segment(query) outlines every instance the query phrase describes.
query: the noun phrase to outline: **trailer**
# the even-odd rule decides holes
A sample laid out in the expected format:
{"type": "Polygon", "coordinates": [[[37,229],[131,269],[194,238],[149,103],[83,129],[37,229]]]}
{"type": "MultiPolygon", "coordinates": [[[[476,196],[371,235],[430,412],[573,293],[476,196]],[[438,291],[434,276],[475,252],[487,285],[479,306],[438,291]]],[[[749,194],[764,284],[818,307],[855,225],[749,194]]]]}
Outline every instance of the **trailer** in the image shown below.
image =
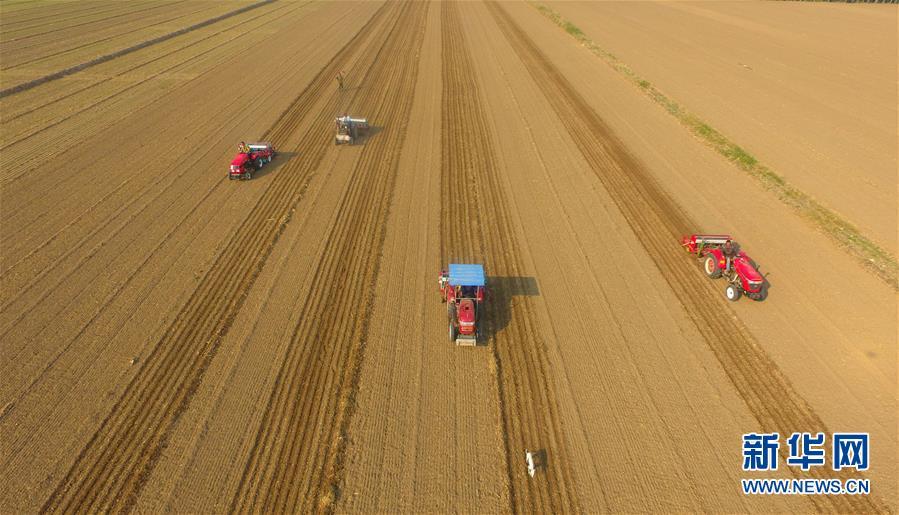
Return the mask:
{"type": "Polygon", "coordinates": [[[481,327],[481,320],[486,301],[486,278],[483,266],[478,264],[450,264],[447,270],[441,271],[438,280],[442,301],[447,304],[449,339],[457,345],[474,346],[478,344],[481,327]]]}

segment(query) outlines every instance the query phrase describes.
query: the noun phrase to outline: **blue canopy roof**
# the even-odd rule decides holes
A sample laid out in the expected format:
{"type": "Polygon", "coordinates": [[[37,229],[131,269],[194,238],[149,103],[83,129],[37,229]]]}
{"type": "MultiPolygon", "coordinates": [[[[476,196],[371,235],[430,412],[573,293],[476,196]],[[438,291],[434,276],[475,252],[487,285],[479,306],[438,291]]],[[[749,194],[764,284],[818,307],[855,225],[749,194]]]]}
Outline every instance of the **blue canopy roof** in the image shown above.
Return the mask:
{"type": "Polygon", "coordinates": [[[485,286],[485,277],[484,270],[482,265],[468,264],[449,264],[448,276],[449,275],[448,281],[451,286],[485,286]]]}

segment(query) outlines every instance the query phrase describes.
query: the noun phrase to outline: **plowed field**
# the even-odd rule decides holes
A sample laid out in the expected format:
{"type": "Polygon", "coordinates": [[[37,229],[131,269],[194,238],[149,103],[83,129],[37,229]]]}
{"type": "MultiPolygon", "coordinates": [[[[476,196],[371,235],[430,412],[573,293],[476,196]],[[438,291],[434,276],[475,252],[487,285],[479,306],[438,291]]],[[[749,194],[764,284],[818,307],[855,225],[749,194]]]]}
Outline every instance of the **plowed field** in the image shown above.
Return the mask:
{"type": "MultiPolygon", "coordinates": [[[[689,135],[676,121],[526,2],[25,1],[0,4],[0,511],[377,512],[896,511],[897,339],[895,292],[746,175],[689,135]],[[711,281],[680,247],[681,234],[732,232],[759,264],[772,289],[764,302],[725,300],[722,281],[711,281]],[[446,309],[437,295],[437,273],[450,262],[483,263],[488,275],[488,297],[477,347],[457,347],[447,340],[446,309]],[[865,472],[787,466],[786,435],[795,432],[870,432],[872,466],[865,472]],[[870,479],[870,495],[744,496],[741,478],[870,479]],[[742,435],[755,431],[782,435],[779,469],[762,474],[742,471],[742,435]],[[271,141],[279,155],[248,182],[225,177],[237,141],[271,141]],[[334,146],[334,117],[344,113],[367,118],[372,130],[354,146],[334,146]],[[525,465],[525,450],[536,451],[541,465],[532,479],[525,465]]],[[[627,7],[563,4],[601,32],[603,11],[630,21],[627,7]]],[[[882,197],[874,210],[851,212],[885,242],[882,197]]],[[[817,31],[837,22],[825,5],[803,10],[817,31]]],[[[811,192],[826,203],[845,185],[817,183],[811,192]]],[[[690,108],[713,104],[698,90],[679,88],[690,108]]],[[[615,21],[614,44],[646,35],[615,21]]],[[[820,83],[813,99],[839,94],[840,84],[820,83]]],[[[864,74],[874,53],[859,67],[837,61],[829,65],[864,74]]],[[[709,14],[686,3],[679,16],[709,14]]]]}

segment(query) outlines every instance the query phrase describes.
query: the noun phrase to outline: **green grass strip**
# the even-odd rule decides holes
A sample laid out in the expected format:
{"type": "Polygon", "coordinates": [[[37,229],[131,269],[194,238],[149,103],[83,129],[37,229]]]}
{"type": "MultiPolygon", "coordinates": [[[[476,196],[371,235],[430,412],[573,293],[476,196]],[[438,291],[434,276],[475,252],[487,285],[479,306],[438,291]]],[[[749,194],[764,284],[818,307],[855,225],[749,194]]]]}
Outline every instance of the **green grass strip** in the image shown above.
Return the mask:
{"type": "Polygon", "coordinates": [[[899,291],[898,269],[896,258],[864,235],[852,224],[788,182],[773,170],[759,162],[754,156],[653,86],[650,82],[640,77],[614,55],[591,40],[578,28],[552,8],[533,0],[528,2],[544,16],[564,30],[585,48],[603,60],[673,116],[693,134],[724,157],[734,165],[756,179],[764,188],[774,193],[779,199],[820,230],[872,272],[895,290],[899,291]]]}

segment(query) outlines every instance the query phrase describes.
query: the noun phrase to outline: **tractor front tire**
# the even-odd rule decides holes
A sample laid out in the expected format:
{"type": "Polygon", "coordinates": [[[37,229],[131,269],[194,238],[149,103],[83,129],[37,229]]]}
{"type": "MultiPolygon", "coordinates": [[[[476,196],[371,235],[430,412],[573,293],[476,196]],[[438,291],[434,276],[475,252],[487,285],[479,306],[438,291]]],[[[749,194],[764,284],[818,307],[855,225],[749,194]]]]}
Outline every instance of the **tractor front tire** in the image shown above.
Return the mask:
{"type": "Polygon", "coordinates": [[[707,256],[704,262],[703,268],[705,273],[709,278],[716,279],[721,277],[722,273],[721,269],[717,266],[717,260],[712,256],[707,256]]]}
{"type": "Polygon", "coordinates": [[[456,338],[456,330],[455,326],[451,320],[448,325],[449,325],[449,341],[451,342],[455,342],[456,338]]]}
{"type": "Polygon", "coordinates": [[[257,157],[255,164],[256,165],[256,169],[259,170],[264,166],[265,162],[262,157],[258,158],[257,157]]]}
{"type": "Polygon", "coordinates": [[[763,301],[767,298],[768,294],[768,290],[767,283],[763,283],[759,292],[753,299],[760,302],[763,301]]]}
{"type": "Polygon", "coordinates": [[[742,294],[742,289],[738,286],[733,284],[729,284],[725,290],[725,294],[727,299],[732,302],[736,302],[740,298],[742,294]]]}
{"type": "Polygon", "coordinates": [[[252,172],[248,170],[244,172],[243,177],[242,175],[243,180],[251,180],[252,178],[252,172]]]}

